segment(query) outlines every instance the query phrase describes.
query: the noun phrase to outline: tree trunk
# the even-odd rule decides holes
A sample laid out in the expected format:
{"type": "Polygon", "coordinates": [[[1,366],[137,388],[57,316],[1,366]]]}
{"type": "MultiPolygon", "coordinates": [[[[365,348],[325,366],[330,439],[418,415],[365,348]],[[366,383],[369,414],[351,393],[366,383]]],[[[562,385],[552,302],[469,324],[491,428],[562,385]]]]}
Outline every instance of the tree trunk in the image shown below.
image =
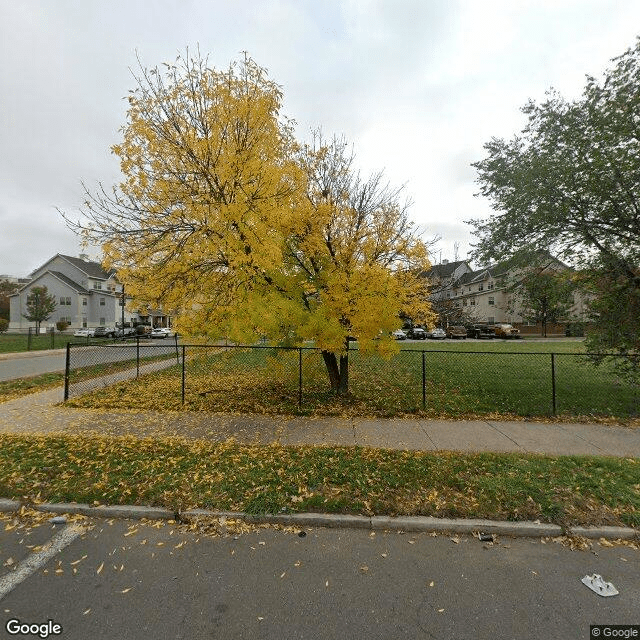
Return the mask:
{"type": "Polygon", "coordinates": [[[327,351],[322,351],[322,355],[326,366],[332,391],[338,395],[345,395],[348,391],[348,354],[342,355],[338,358],[335,353],[327,351]]]}

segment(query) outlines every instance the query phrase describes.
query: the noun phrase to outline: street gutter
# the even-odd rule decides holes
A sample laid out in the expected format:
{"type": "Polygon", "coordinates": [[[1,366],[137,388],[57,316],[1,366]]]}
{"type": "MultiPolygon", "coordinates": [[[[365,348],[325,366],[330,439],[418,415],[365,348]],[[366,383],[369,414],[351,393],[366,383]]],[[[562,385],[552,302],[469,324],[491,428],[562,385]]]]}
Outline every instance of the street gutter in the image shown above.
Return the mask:
{"type": "Polygon", "coordinates": [[[224,518],[241,520],[249,524],[268,524],[299,527],[321,527],[357,529],[367,529],[375,531],[432,532],[445,532],[467,534],[481,533],[506,535],[515,537],[576,536],[594,539],[640,539],[640,531],[630,527],[608,526],[597,526],[589,527],[579,526],[567,527],[535,521],[496,521],[481,519],[454,519],[423,516],[363,516],[340,514],[307,513],[254,515],[240,512],[213,511],[197,509],[178,512],[158,507],[130,505],[106,505],[94,506],[76,503],[52,503],[30,504],[0,498],[0,512],[18,512],[23,507],[54,514],[81,514],[89,517],[162,520],[180,520],[198,517],[215,519],[224,518]]]}

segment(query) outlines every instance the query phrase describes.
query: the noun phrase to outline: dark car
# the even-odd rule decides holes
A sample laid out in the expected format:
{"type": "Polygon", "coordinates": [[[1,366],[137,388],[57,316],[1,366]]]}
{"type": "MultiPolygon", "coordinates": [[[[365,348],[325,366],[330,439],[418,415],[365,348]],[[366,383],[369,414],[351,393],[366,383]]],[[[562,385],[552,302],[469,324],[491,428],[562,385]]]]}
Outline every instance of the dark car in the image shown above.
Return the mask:
{"type": "Polygon", "coordinates": [[[413,327],[407,331],[407,338],[417,340],[425,340],[427,337],[427,332],[423,328],[419,327],[413,327]]]}
{"type": "Polygon", "coordinates": [[[467,328],[467,335],[469,338],[484,339],[491,339],[495,338],[495,330],[493,326],[480,323],[472,325],[467,328]]]}
{"type": "Polygon", "coordinates": [[[98,338],[102,337],[106,338],[115,336],[115,330],[104,326],[100,326],[95,328],[94,337],[98,338]]]}

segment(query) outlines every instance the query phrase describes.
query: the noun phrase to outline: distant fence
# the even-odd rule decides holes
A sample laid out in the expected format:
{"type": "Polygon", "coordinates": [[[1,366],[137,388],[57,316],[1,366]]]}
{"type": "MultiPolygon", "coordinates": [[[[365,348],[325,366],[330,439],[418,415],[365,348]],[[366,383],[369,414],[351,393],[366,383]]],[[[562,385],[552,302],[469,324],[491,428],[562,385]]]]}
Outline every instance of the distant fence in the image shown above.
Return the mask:
{"type": "Polygon", "coordinates": [[[35,327],[29,327],[26,329],[0,333],[0,351],[18,351],[45,350],[50,349],[63,348],[71,338],[71,334],[59,331],[54,327],[42,328],[40,332],[37,332],[35,327]],[[4,349],[2,345],[9,345],[11,348],[4,349]]]}
{"type": "Polygon", "coordinates": [[[612,355],[596,367],[590,360],[593,354],[544,353],[426,350],[403,350],[389,359],[355,350],[349,351],[349,396],[338,404],[330,392],[327,372],[319,349],[258,346],[181,345],[177,343],[152,344],[139,341],[128,344],[68,344],[65,380],[65,400],[126,380],[144,377],[144,385],[158,385],[161,407],[175,409],[182,407],[215,411],[320,411],[332,403],[334,413],[346,405],[379,415],[395,415],[405,413],[459,415],[501,413],[519,415],[586,415],[640,417],[640,386],[620,373],[616,365],[623,361],[612,355]]]}

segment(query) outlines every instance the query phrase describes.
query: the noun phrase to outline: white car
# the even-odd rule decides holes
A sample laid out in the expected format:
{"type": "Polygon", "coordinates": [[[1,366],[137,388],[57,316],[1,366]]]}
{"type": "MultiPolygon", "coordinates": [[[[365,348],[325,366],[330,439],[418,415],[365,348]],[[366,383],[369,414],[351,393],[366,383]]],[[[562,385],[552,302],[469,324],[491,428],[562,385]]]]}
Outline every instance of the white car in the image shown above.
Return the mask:
{"type": "Polygon", "coordinates": [[[76,337],[83,337],[87,338],[90,337],[94,337],[94,335],[95,329],[82,328],[80,329],[75,330],[73,336],[76,337]]]}
{"type": "Polygon", "coordinates": [[[437,340],[439,339],[443,340],[447,337],[446,333],[443,329],[439,328],[434,328],[428,335],[429,338],[437,340]]]}
{"type": "Polygon", "coordinates": [[[158,338],[163,339],[172,336],[173,332],[168,328],[155,328],[151,331],[150,338],[158,338]]]}
{"type": "Polygon", "coordinates": [[[400,329],[399,329],[392,332],[392,336],[397,340],[406,340],[407,337],[405,333],[400,329]]]}

